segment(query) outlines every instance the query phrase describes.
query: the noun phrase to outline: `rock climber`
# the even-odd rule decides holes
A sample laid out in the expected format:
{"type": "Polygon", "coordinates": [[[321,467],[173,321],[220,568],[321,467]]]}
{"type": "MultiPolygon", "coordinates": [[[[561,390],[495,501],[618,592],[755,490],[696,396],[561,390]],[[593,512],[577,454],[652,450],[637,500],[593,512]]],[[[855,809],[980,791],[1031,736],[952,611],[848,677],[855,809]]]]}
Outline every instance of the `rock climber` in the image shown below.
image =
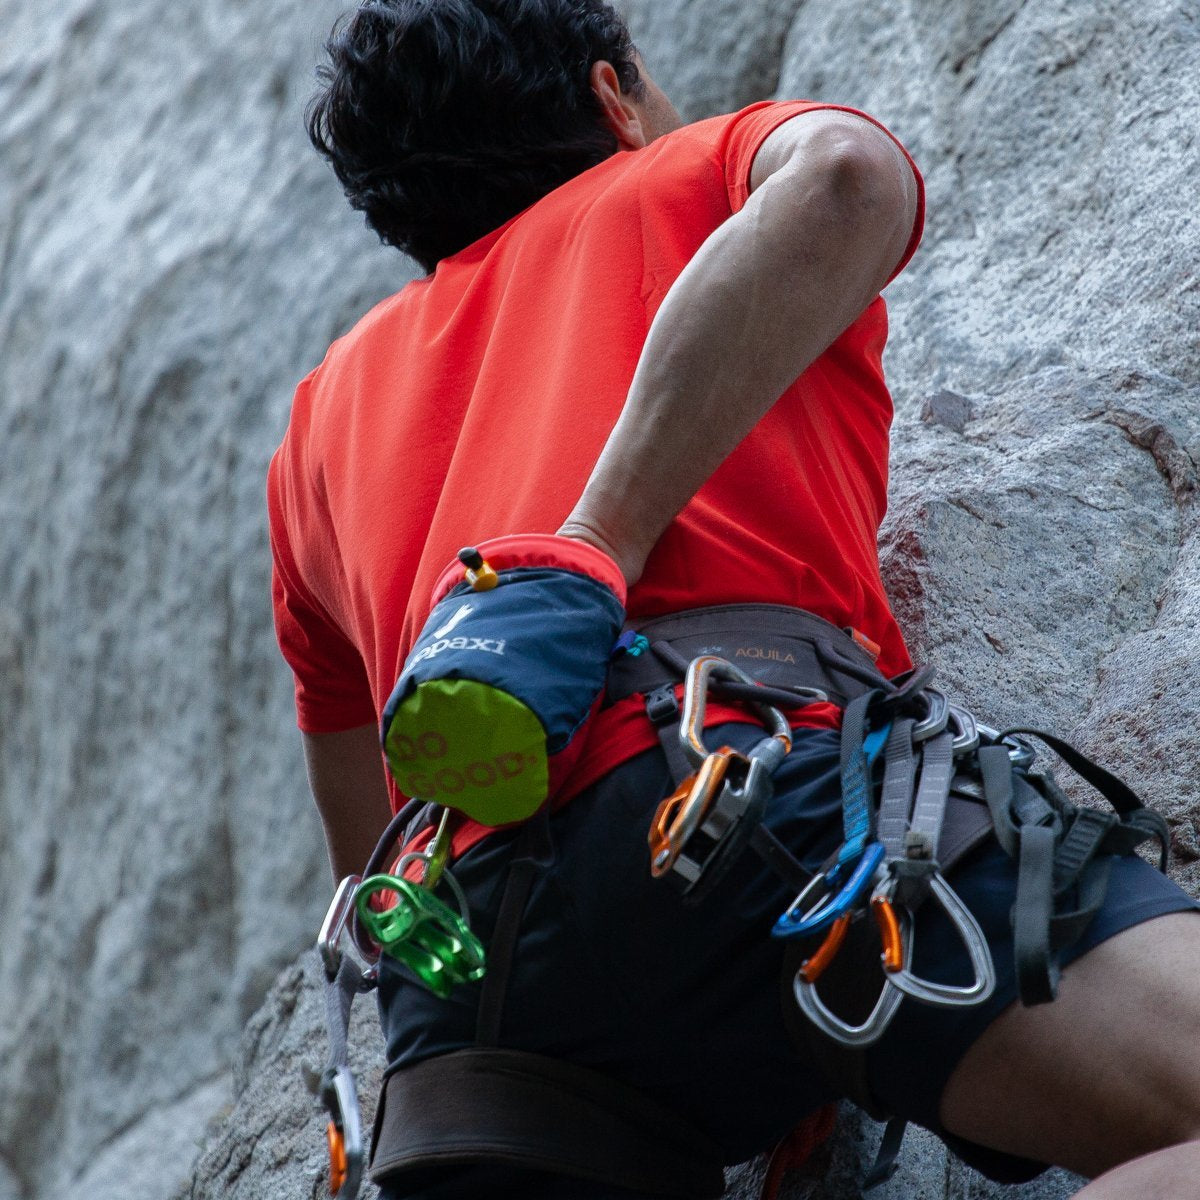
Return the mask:
{"type": "MultiPolygon", "coordinates": [[[[408,800],[380,755],[380,715],[430,614],[436,581],[461,547],[527,535],[557,563],[589,562],[611,585],[631,623],[723,605],[780,606],[815,614],[893,679],[912,666],[880,579],[875,538],[885,509],[891,403],[880,364],[888,325],[881,290],[907,264],[921,238],[922,179],[904,147],[871,117],[829,103],[772,102],[687,125],[651,77],[615,10],[599,0],[366,0],[334,27],[307,128],[353,204],[383,241],[415,259],[424,274],[367,313],[300,385],[268,479],[276,630],[294,677],[299,727],[335,878],[361,871],[391,815],[408,800]]],[[[848,1089],[793,1031],[780,988],[787,945],[769,933],[795,894],[747,852],[701,905],[688,907],[648,869],[647,830],[675,781],[641,692],[604,704],[579,731],[572,765],[555,784],[536,846],[521,823],[492,828],[465,819],[455,831],[450,865],[485,943],[497,929],[514,860],[535,862],[522,895],[502,1000],[487,1013],[492,1045],[591,1071],[694,1132],[718,1163],[745,1161],[848,1089]]],[[[862,1057],[865,1085],[881,1109],[930,1128],[999,1177],[1016,1160],[1064,1166],[1092,1179],[1081,1198],[1194,1197],[1200,1175],[1200,928],[1191,899],[1135,854],[1115,858],[1102,907],[1062,955],[1056,1000],[1030,1007],[1017,1003],[1010,920],[1018,867],[993,839],[968,853],[947,876],[987,936],[998,979],[988,1003],[947,1010],[904,1000],[888,1030],[862,1057]]],[[[408,1074],[478,1045],[482,983],[438,998],[384,957],[379,982],[388,1076],[374,1171],[385,1198],[508,1195],[573,1198],[703,1194],[652,1184],[653,1171],[613,1164],[555,1169],[576,1151],[407,1154],[394,1120],[408,1074]]],[[[838,705],[814,702],[791,713],[791,751],[776,772],[764,825],[811,871],[843,841],[838,705]]],[[[710,705],[709,743],[746,751],[763,735],[754,715],[732,701],[710,705]]],[[[963,957],[935,905],[922,907],[913,932],[924,959],[963,957]]],[[[766,660],[786,684],[789,653],[750,639],[738,666],[766,660]]],[[[453,791],[465,776],[443,772],[440,786],[453,791]]]]}

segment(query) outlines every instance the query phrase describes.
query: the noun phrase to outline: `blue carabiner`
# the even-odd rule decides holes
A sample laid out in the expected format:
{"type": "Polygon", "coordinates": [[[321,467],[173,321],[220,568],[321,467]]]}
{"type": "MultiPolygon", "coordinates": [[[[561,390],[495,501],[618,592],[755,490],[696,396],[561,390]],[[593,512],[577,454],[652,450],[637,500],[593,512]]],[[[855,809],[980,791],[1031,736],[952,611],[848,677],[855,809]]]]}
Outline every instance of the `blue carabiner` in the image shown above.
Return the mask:
{"type": "MultiPolygon", "coordinates": [[[[807,914],[798,914],[796,902],[778,919],[772,930],[772,937],[790,937],[819,932],[856,907],[871,884],[886,855],[885,847],[879,842],[873,842],[863,851],[845,884],[834,896],[828,898],[807,914]]],[[[825,883],[835,887],[846,864],[839,861],[825,876],[825,883]]]]}

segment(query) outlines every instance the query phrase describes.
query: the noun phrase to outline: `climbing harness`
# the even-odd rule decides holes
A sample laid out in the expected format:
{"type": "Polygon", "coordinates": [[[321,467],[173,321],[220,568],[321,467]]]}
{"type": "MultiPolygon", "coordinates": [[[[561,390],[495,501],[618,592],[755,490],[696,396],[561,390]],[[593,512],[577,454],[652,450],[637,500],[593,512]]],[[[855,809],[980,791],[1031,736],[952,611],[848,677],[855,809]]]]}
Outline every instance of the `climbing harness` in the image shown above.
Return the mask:
{"type": "MultiPolygon", "coordinates": [[[[982,1004],[995,988],[995,967],[980,925],[946,878],[954,864],[993,833],[1019,867],[1013,918],[1019,995],[1026,1005],[1054,998],[1058,952],[1078,938],[1103,902],[1111,857],[1157,839],[1166,864],[1167,826],[1129,788],[1059,739],[1032,729],[992,730],[936,689],[929,669],[889,682],[876,668],[866,640],[805,612],[777,606],[730,605],[653,619],[621,634],[607,675],[606,703],[640,694],[677,786],[656,810],[648,832],[649,872],[677,889],[684,904],[704,903],[748,849],[761,858],[795,896],[769,932],[785,941],[788,984],[797,1019],[788,1024],[832,1080],[872,1115],[885,1118],[867,1083],[863,1051],[880,1038],[904,1001],[949,1008],[982,1004]],[[815,875],[798,862],[763,821],[773,794],[772,776],[792,748],[790,712],[824,702],[841,708],[842,843],[815,875]],[[971,978],[954,984],[923,977],[915,971],[916,913],[926,903],[939,906],[962,942],[971,978]],[[764,733],[747,753],[704,742],[710,699],[751,708],[764,733]],[[1071,805],[1033,749],[1040,740],[1112,804],[1112,813],[1071,805]],[[878,973],[880,991],[864,993],[863,962],[878,973]]],[[[469,926],[466,898],[449,868],[450,813],[446,810],[426,852],[403,855],[391,872],[382,870],[387,852],[407,826],[406,846],[434,807],[415,800],[392,821],[362,877],[350,876],[338,889],[319,937],[333,1055],[317,1090],[329,1115],[330,1191],[339,1200],[353,1200],[366,1168],[365,1143],[345,1044],[354,996],[375,987],[382,953],[440,997],[461,986],[481,983],[476,1046],[396,1070],[387,1078],[377,1115],[371,1170],[375,1179],[446,1163],[496,1160],[664,1195],[720,1196],[723,1182],[701,1134],[625,1085],[573,1065],[498,1047],[500,1018],[522,911],[536,875],[548,863],[548,808],[542,807],[520,825],[487,954],[469,926]]],[[[868,1183],[879,1183],[893,1171],[904,1123],[892,1121],[868,1183]]],[[[503,569],[493,581],[481,556],[463,564],[489,597],[516,596],[503,569]]],[[[451,603],[437,621],[466,623],[451,603]]]]}

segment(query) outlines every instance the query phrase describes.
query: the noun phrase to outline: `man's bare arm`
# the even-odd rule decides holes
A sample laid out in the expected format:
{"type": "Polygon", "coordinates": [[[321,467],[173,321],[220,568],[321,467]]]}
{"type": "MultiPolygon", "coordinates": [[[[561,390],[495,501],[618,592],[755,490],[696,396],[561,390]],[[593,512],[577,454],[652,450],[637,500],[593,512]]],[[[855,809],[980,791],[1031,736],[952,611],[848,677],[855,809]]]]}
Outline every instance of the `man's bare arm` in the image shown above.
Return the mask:
{"type": "Polygon", "coordinates": [[[872,302],[899,262],[912,234],[918,194],[913,172],[896,145],[880,129],[852,114],[820,110],[797,116],[770,135],[755,158],[748,204],[713,233],[672,286],[651,327],[625,406],[579,501],[559,532],[592,543],[613,556],[631,584],[640,576],[647,556],[670,522],[790,385],[872,302]]]}
{"type": "Polygon", "coordinates": [[[336,733],[302,736],[311,789],[323,823],[330,862],[335,880],[361,872],[391,816],[377,726],[371,724],[336,733]]]}

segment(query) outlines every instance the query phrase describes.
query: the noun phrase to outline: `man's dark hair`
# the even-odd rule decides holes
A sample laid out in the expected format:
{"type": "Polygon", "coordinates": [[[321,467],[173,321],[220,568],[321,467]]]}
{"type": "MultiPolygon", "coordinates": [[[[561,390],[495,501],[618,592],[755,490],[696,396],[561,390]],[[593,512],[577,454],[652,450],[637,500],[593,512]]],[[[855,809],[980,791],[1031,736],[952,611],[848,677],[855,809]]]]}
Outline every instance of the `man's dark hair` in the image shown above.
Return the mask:
{"type": "Polygon", "coordinates": [[[609,157],[618,147],[588,82],[591,65],[602,60],[612,63],[623,92],[639,97],[643,89],[629,32],[614,8],[600,0],[365,0],[356,11],[338,21],[326,46],[330,61],[317,69],[321,87],[308,106],[305,120],[312,144],[331,162],[349,200],[384,241],[413,256],[426,271],[499,226],[567,180],[609,157]]]}

